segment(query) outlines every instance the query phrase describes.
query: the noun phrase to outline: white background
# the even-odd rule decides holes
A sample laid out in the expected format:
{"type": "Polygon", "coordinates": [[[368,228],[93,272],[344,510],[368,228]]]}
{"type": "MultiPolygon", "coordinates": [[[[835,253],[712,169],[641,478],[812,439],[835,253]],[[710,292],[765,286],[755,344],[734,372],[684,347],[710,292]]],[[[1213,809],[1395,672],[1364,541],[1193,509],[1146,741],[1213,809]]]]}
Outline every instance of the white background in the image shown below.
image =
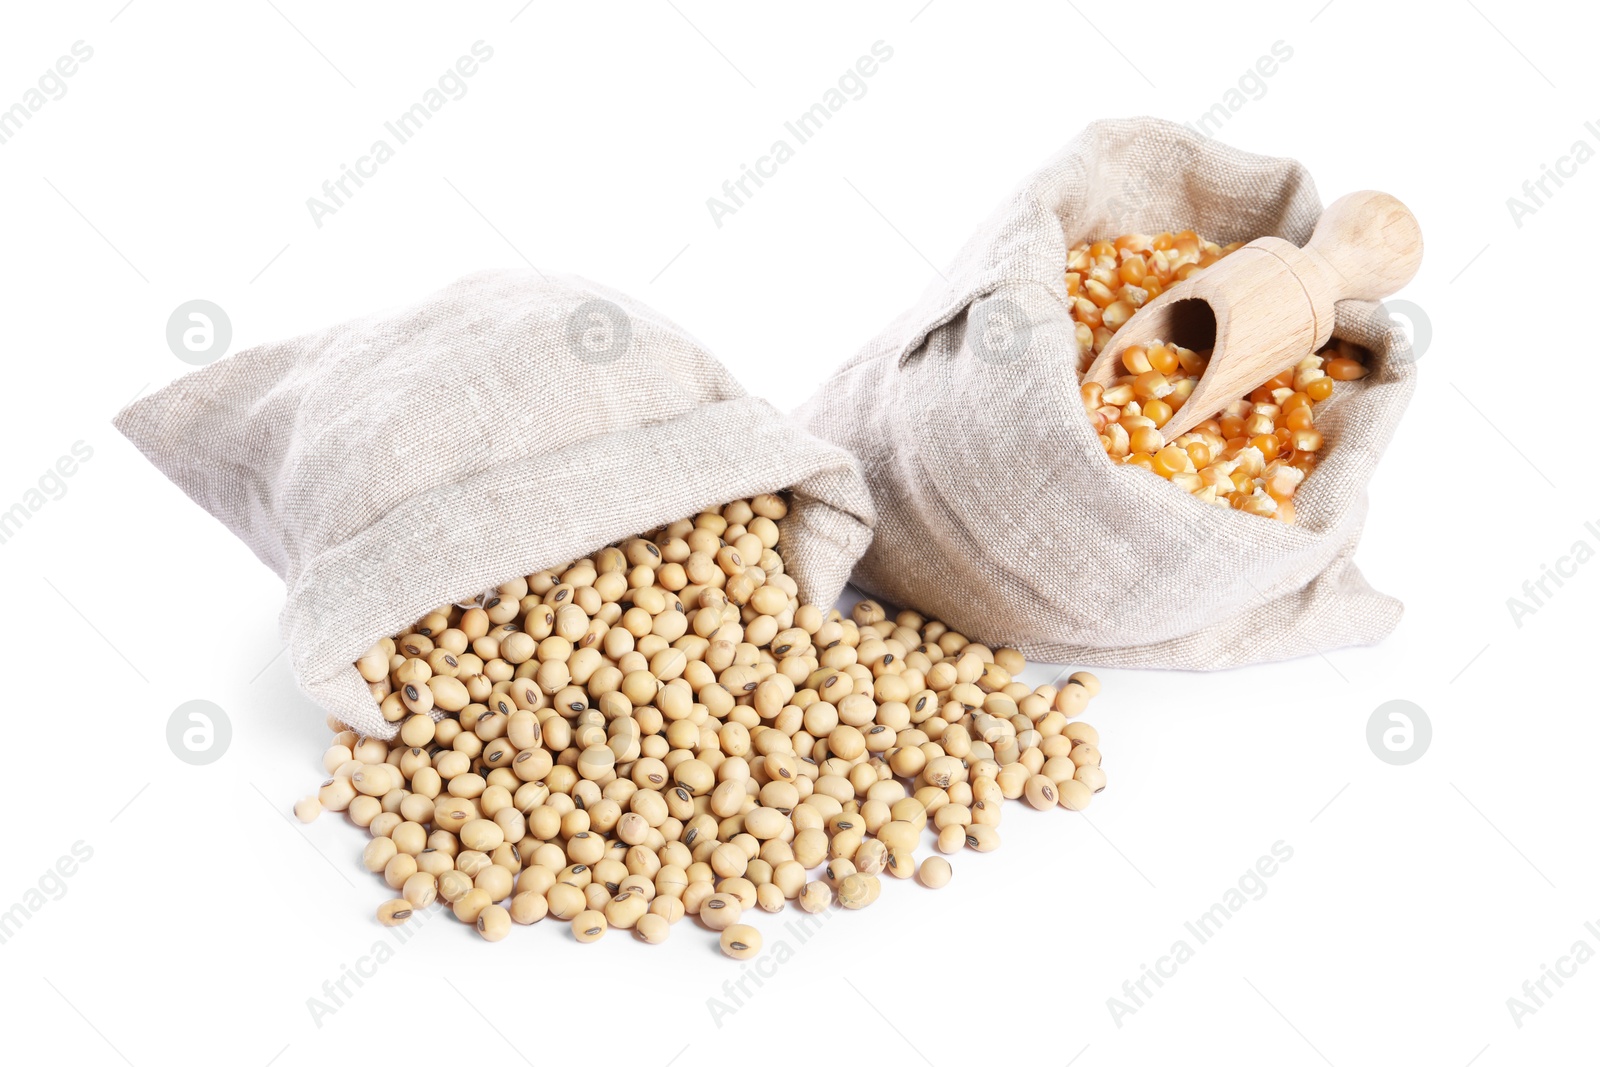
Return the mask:
{"type": "Polygon", "coordinates": [[[373,1053],[415,1061],[725,1063],[759,1048],[783,1062],[825,1053],[890,1062],[1489,1064],[1592,1062],[1600,962],[1583,966],[1518,1027],[1506,1002],[1581,939],[1600,951],[1593,759],[1600,735],[1590,683],[1600,564],[1586,564],[1518,627],[1505,602],[1581,539],[1600,546],[1592,445],[1575,431],[1595,402],[1586,327],[1551,328],[1554,316],[1589,306],[1600,164],[1586,164],[1518,227],[1505,202],[1590,132],[1595,17],[1493,0],[1409,5],[1351,0],[1208,4],[770,4],[413,4],[104,2],[7,8],[0,31],[0,107],[11,105],[79,39],[94,55],[0,152],[6,412],[0,508],[11,506],[80,439],[94,455],[0,552],[8,634],[9,797],[0,909],[19,903],[76,841],[93,853],[0,949],[0,1023],[12,1062],[310,1064],[373,1053]],[[126,402],[188,370],[165,345],[165,320],[182,301],[209,298],[232,317],[235,350],[424,295],[467,271],[529,262],[583,274],[639,295],[697,333],[753,390],[788,408],[918,294],[1004,194],[1092,118],[1148,113],[1194,122],[1280,39],[1294,54],[1218,132],[1229,144],[1306,161],[1325,199],[1367,186],[1397,193],[1421,218],[1428,255],[1407,292],[1432,325],[1419,391],[1375,482],[1360,563],[1374,585],[1406,601],[1405,621],[1381,646],[1212,675],[1108,671],[1093,709],[1112,784],[1085,816],[1009,810],[999,853],[956,855],[954,883],[940,894],[893,882],[871,912],[840,914],[802,945],[775,915],[755,921],[794,953],[735,1014],[715,1020],[707,1005],[740,970],[690,921],[657,949],[616,934],[585,948],[552,921],[489,946],[446,915],[429,922],[319,1028],[306,1002],[388,936],[371,917],[388,890],[356,865],[364,834],[334,816],[300,829],[283,816],[319,779],[324,715],[295,690],[276,635],[281,583],[117,436],[107,420],[126,402]],[[304,204],[481,38],[495,54],[430,124],[319,229],[304,204]],[[719,229],[704,204],[881,39],[894,55],[826,128],[719,229]],[[1265,889],[1119,1026],[1107,1006],[1245,873],[1280,840],[1294,851],[1265,889]],[[1432,748],[1409,767],[1380,763],[1365,742],[1368,716],[1389,699],[1416,701],[1433,722],[1432,748]],[[209,767],[179,763],[164,741],[168,714],[196,697],[227,709],[233,745],[209,767]]]}

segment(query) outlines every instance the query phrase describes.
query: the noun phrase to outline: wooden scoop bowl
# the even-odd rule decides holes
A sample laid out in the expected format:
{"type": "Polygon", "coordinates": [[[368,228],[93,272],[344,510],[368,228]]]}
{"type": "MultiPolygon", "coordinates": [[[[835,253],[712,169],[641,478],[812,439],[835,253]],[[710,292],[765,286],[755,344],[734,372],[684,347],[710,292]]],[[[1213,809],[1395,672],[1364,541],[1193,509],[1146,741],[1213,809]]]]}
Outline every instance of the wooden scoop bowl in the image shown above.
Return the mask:
{"type": "Polygon", "coordinates": [[[1395,293],[1415,276],[1422,258],[1422,235],[1413,214],[1397,199],[1379,191],[1359,191],[1337,199],[1325,209],[1304,249],[1278,237],[1261,237],[1168,289],[1137,311],[1085,372],[1085,380],[1109,387],[1125,372],[1121,354],[1130,346],[1167,342],[1198,351],[1212,350],[1208,367],[1186,402],[1160,430],[1168,443],[1326,344],[1334,327],[1334,302],[1344,299],[1380,300],[1395,293]]]}

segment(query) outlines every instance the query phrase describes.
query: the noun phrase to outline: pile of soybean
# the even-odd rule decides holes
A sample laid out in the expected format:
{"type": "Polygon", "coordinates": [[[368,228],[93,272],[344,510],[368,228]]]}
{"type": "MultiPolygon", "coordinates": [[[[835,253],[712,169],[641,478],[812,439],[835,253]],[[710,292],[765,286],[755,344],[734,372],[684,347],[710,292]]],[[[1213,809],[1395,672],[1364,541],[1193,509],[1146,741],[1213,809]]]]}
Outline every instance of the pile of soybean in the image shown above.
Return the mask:
{"type": "Polygon", "coordinates": [[[358,736],[338,724],[323,763],[331,777],[294,809],[304,822],[326,809],[343,812],[371,835],[361,862],[400,895],[379,907],[378,920],[394,926],[440,901],[489,941],[502,940],[512,925],[559,919],[584,943],[619,928],[656,945],[687,915],[720,935],[723,952],[740,959],[760,952],[760,933],[741,919],[750,910],[861,908],[876,902],[884,875],[940,889],[953,876],[947,854],[998,848],[1004,799],[1020,799],[1035,808],[1083,809],[1106,784],[1095,728],[1077,719],[1101,686],[1093,674],[1073,673],[1060,687],[1015,682],[1025,663],[1016,649],[990,649],[911,611],[889,618],[876,601],[858,602],[850,616],[799,602],[779,549],[786,499],[770,494],[730,503],[560,567],[511,581],[467,604],[447,604],[373,647],[355,664],[400,736],[392,742],[358,736]]]}

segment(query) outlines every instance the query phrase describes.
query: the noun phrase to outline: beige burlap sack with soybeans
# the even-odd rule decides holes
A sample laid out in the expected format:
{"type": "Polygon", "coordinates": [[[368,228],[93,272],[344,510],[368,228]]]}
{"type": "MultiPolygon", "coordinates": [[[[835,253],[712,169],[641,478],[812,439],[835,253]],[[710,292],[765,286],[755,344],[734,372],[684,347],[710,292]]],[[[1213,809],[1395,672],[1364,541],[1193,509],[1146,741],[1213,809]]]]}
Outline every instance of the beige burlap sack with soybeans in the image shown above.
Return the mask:
{"type": "Polygon", "coordinates": [[[1240,152],[1163,120],[1135,119],[1095,123],[1036,172],[987,220],[923,297],[841,368],[797,414],[811,431],[854,452],[863,464],[878,516],[873,543],[854,573],[855,584],[887,601],[937,616],[975,640],[1018,647],[1031,658],[1105,666],[1216,669],[1378,641],[1396,626],[1403,606],[1369,587],[1352,560],[1366,511],[1365,487],[1410,397],[1415,370],[1406,338],[1377,304],[1341,302],[1334,334],[1371,350],[1371,373],[1316,409],[1325,458],[1295,494],[1295,525],[1201,502],[1143,469],[1112,464],[1084,413],[1079,394],[1079,354],[1063,281],[1068,249],[1086,239],[1193,229],[1220,243],[1273,234],[1304,245],[1322,209],[1311,178],[1299,163],[1240,152]]]}
{"type": "Polygon", "coordinates": [[[831,606],[871,536],[872,506],[856,463],[846,450],[813,437],[765,401],[751,395],[686,331],[632,298],[579,278],[494,270],[469,276],[413,305],[236,354],[180,379],[122,411],[115,424],[161,471],[236,534],[287,583],[281,626],[294,675],[307,695],[366,737],[395,735],[351,662],[378,639],[400,631],[429,611],[736,498],[791,489],[790,511],[779,526],[785,564],[803,600],[831,606]]]}

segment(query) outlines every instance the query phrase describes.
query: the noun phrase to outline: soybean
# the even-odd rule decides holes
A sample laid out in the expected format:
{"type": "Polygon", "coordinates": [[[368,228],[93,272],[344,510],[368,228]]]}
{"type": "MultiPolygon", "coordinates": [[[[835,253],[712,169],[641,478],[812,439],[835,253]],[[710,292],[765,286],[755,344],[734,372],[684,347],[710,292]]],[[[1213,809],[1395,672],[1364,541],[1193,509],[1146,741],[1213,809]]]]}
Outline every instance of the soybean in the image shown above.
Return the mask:
{"type": "Polygon", "coordinates": [[[925,886],[931,889],[940,889],[949,883],[952,875],[952,869],[950,863],[941,856],[929,856],[922,861],[917,873],[918,880],[925,886]]]}
{"type": "Polygon", "coordinates": [[[734,959],[750,959],[759,953],[762,945],[761,935],[754,927],[744,924],[734,924],[723,929],[720,936],[720,943],[723,953],[734,959]]]}

